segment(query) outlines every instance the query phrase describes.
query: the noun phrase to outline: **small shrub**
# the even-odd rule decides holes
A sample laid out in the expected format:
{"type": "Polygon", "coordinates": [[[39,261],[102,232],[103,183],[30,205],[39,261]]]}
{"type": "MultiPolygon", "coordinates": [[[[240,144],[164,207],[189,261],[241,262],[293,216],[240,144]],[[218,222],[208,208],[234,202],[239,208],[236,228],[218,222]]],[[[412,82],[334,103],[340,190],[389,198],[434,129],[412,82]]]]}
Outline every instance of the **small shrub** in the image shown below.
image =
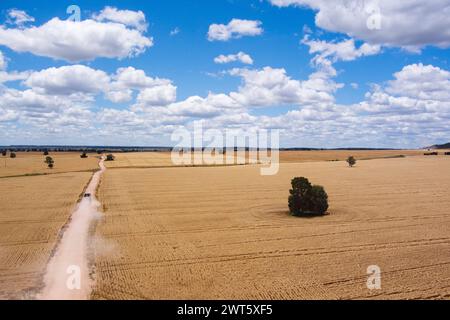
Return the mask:
{"type": "Polygon", "coordinates": [[[2,150],[2,152],[1,150],[2,156],[6,156],[7,155],[7,151],[6,150],[2,150]]]}
{"type": "Polygon", "coordinates": [[[43,153],[44,157],[45,156],[49,155],[48,149],[47,151],[46,149],[43,153]]]}
{"type": "Polygon", "coordinates": [[[88,158],[87,154],[85,153],[87,152],[83,152],[80,156],[82,158],[88,158]]]}
{"type": "Polygon", "coordinates": [[[104,161],[114,161],[115,159],[114,155],[110,154],[109,153],[106,157],[106,160],[104,161]]]}
{"type": "Polygon", "coordinates": [[[349,156],[346,161],[348,163],[349,167],[353,167],[356,163],[356,159],[352,156],[349,156]]]}
{"type": "Polygon", "coordinates": [[[10,154],[10,158],[16,158],[16,153],[12,152],[10,154]]]}
{"type": "Polygon", "coordinates": [[[291,180],[292,189],[290,189],[290,195],[288,199],[288,205],[291,214],[295,216],[302,216],[321,215],[325,214],[328,207],[328,196],[323,187],[318,185],[312,185],[307,178],[301,177],[297,177],[291,180]]]}

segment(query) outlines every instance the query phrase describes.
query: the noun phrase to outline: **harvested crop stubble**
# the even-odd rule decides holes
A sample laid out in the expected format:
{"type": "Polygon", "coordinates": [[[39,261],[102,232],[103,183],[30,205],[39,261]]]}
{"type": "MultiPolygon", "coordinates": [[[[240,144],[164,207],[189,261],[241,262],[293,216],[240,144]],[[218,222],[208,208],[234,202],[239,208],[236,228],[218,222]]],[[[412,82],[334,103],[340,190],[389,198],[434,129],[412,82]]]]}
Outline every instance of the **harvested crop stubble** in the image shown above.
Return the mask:
{"type": "MultiPolygon", "coordinates": [[[[194,162],[194,153],[190,153],[191,157],[191,162],[186,163],[177,165],[172,162],[171,152],[133,152],[129,153],[118,153],[114,154],[116,160],[107,162],[104,164],[109,168],[117,168],[148,167],[160,167],[183,166],[189,166],[196,165],[205,166],[208,162],[202,162],[199,164],[194,162]]],[[[235,159],[237,158],[241,159],[241,163],[245,163],[245,155],[240,157],[236,154],[233,154],[233,158],[235,162],[231,163],[232,164],[239,162],[235,159]]],[[[222,162],[219,164],[226,164],[226,155],[220,155],[222,162]]],[[[245,154],[248,160],[248,153],[245,154]]],[[[201,154],[198,151],[197,154],[201,154]]],[[[215,156],[215,153],[212,154],[215,156]]],[[[216,155],[219,157],[219,154],[216,155]]]]}
{"type": "Polygon", "coordinates": [[[46,157],[42,153],[32,152],[16,152],[16,158],[12,159],[0,156],[0,177],[25,175],[48,174],[67,172],[94,170],[98,169],[98,163],[99,159],[96,156],[92,155],[85,159],[80,158],[80,153],[74,152],[67,152],[49,153],[55,162],[53,169],[49,169],[47,165],[44,161],[46,157]]]}
{"type": "Polygon", "coordinates": [[[450,298],[450,197],[450,172],[448,158],[409,157],[405,158],[366,161],[351,169],[341,162],[282,164],[278,176],[260,176],[258,166],[245,166],[205,168],[120,169],[107,171],[100,189],[100,199],[104,206],[104,219],[97,227],[97,237],[101,239],[96,248],[96,285],[93,292],[94,299],[236,299],[377,298],[387,299],[406,298],[450,298]],[[291,178],[295,176],[307,176],[312,182],[325,186],[330,198],[329,216],[311,218],[300,218],[288,216],[287,199],[291,178]],[[367,266],[376,264],[382,269],[382,290],[367,290],[367,266]]]}
{"type": "MultiPolygon", "coordinates": [[[[423,155],[423,150],[313,150],[311,151],[280,151],[279,159],[281,163],[310,162],[313,161],[322,161],[345,160],[351,155],[358,159],[367,159],[393,157],[397,157],[402,155],[411,156],[423,155]]],[[[156,167],[163,167],[174,166],[172,161],[170,152],[132,152],[128,153],[115,153],[116,160],[105,163],[108,168],[156,167]]],[[[241,161],[249,163],[249,153],[247,152],[244,157],[240,157],[241,161]]],[[[226,154],[223,157],[225,163],[226,154]]]]}
{"type": "Polygon", "coordinates": [[[48,260],[57,242],[58,234],[68,219],[84,187],[91,177],[91,173],[67,173],[44,176],[5,178],[1,179],[0,188],[1,199],[0,222],[0,299],[12,299],[33,298],[35,293],[40,289],[48,260]]]}
{"type": "Polygon", "coordinates": [[[342,161],[346,160],[350,156],[354,156],[358,160],[396,157],[403,156],[419,156],[423,155],[423,150],[314,150],[310,151],[280,151],[280,162],[285,163],[320,161],[332,161],[337,160],[342,161]]]}

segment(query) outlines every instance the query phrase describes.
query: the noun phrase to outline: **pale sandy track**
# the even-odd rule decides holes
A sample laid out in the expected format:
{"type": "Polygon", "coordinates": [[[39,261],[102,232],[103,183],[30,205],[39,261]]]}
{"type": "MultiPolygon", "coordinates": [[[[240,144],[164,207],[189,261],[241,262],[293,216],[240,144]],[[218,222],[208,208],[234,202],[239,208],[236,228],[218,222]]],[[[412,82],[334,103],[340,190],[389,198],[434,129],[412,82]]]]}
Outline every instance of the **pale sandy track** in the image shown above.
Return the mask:
{"type": "Polygon", "coordinates": [[[89,299],[93,280],[90,275],[87,251],[88,251],[89,228],[93,220],[99,216],[98,208],[100,204],[95,197],[95,193],[101,176],[105,169],[102,158],[99,164],[100,168],[93,176],[85,192],[91,194],[91,197],[82,199],[73,213],[54,255],[49,262],[44,279],[45,285],[41,293],[38,294],[37,299],[46,300],[80,300],[89,299]],[[76,268],[78,268],[80,277],[80,288],[69,288],[68,283],[77,272],[76,268]]]}

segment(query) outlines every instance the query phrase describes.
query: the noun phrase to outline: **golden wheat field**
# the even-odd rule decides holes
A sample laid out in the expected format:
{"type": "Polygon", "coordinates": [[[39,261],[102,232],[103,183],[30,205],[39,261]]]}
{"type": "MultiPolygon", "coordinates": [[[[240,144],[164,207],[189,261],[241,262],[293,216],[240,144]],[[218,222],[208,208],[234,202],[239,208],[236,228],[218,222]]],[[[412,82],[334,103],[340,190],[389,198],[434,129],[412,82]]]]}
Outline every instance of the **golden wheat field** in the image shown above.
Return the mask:
{"type": "Polygon", "coordinates": [[[354,156],[356,159],[365,160],[363,159],[393,158],[401,156],[416,156],[420,155],[423,156],[424,152],[423,150],[324,150],[318,151],[315,150],[311,151],[280,151],[280,162],[283,163],[302,162],[317,161],[334,161],[338,160],[341,161],[346,159],[350,156],[354,156]]]}
{"type": "Polygon", "coordinates": [[[171,152],[130,152],[128,153],[114,153],[115,161],[106,162],[105,164],[107,168],[128,167],[159,167],[172,166],[171,156],[171,152]]]}
{"type": "Polygon", "coordinates": [[[71,212],[90,177],[92,173],[84,172],[75,172],[40,176],[4,178],[0,179],[1,208],[0,213],[0,299],[19,299],[32,298],[42,285],[43,277],[47,263],[57,243],[59,233],[70,217],[71,212]]]}
{"type": "MultiPolygon", "coordinates": [[[[320,161],[324,161],[345,160],[348,156],[352,155],[357,159],[368,159],[385,158],[401,156],[410,156],[423,155],[424,150],[320,150],[322,151],[313,150],[311,151],[280,151],[279,160],[282,163],[320,161]]],[[[170,152],[132,152],[128,153],[115,153],[115,161],[106,162],[107,168],[154,167],[165,167],[174,166],[172,161],[170,152]]],[[[239,157],[243,162],[248,161],[250,157],[247,151],[244,156],[239,157]]],[[[236,163],[239,155],[235,154],[234,157],[236,163]]],[[[226,154],[222,158],[226,164],[226,154]]],[[[192,154],[191,158],[193,161],[194,157],[192,154]]]]}
{"type": "MultiPolygon", "coordinates": [[[[143,168],[168,167],[179,166],[183,167],[188,166],[206,166],[207,164],[202,161],[199,165],[194,163],[194,153],[190,154],[190,159],[187,164],[174,164],[171,157],[171,152],[132,152],[128,153],[118,153],[114,154],[116,160],[105,163],[108,168],[129,168],[136,167],[143,168]]],[[[248,153],[245,153],[241,156],[234,154],[230,164],[236,164],[240,161],[243,164],[250,162],[250,158],[248,153]]],[[[221,155],[220,164],[227,164],[227,160],[226,155],[221,155]]]]}
{"type": "Polygon", "coordinates": [[[57,152],[48,154],[55,160],[54,169],[49,169],[44,162],[46,157],[42,153],[32,152],[16,152],[17,157],[13,159],[9,158],[9,153],[7,157],[0,156],[0,177],[26,175],[45,174],[67,172],[95,170],[98,168],[98,155],[88,154],[88,158],[84,159],[80,158],[80,153],[72,152],[57,152]]]}
{"type": "Polygon", "coordinates": [[[109,170],[104,174],[99,191],[104,213],[103,219],[97,224],[94,237],[96,280],[92,295],[94,299],[300,299],[308,298],[351,299],[379,298],[384,299],[450,299],[450,157],[416,157],[360,161],[351,169],[343,162],[282,163],[276,176],[260,176],[258,166],[132,169],[109,170]],[[312,183],[324,185],[329,195],[330,207],[328,216],[309,218],[292,217],[288,214],[287,201],[290,179],[296,176],[307,176],[312,183]],[[370,264],[381,267],[381,290],[367,290],[367,268],[370,264]]]}

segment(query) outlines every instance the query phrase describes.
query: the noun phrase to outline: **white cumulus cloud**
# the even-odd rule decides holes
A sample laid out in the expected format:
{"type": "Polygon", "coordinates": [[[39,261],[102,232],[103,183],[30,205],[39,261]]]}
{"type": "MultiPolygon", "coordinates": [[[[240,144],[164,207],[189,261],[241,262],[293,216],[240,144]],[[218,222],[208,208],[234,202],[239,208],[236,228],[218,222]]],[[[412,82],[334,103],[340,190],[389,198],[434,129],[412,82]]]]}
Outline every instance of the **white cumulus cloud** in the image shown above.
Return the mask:
{"type": "Polygon", "coordinates": [[[253,70],[247,69],[232,69],[229,73],[232,75],[241,77],[243,82],[238,91],[230,93],[230,97],[234,99],[244,106],[257,106],[261,107],[275,105],[282,105],[293,104],[297,105],[314,104],[328,104],[334,101],[333,93],[342,86],[329,79],[328,76],[318,72],[311,74],[307,80],[302,81],[293,79],[286,74],[286,70],[282,68],[263,67],[265,68],[253,70]]]}
{"type": "Polygon", "coordinates": [[[94,94],[106,90],[110,82],[110,78],[104,71],[92,69],[92,68],[82,65],[72,65],[70,66],[64,66],[57,68],[53,67],[36,72],[34,72],[23,82],[28,86],[39,92],[51,95],[69,95],[78,93],[81,94],[94,94]]]}
{"type": "Polygon", "coordinates": [[[450,0],[423,1],[419,0],[404,0],[400,1],[382,0],[371,0],[367,1],[355,0],[338,0],[334,1],[320,0],[268,0],[274,5],[281,7],[291,6],[308,7],[316,11],[315,22],[317,26],[329,31],[344,33],[351,37],[373,44],[401,47],[411,50],[420,50],[423,46],[431,45],[443,48],[450,48],[450,21],[448,17],[450,13],[450,0]]]}
{"type": "Polygon", "coordinates": [[[139,93],[137,97],[137,102],[146,106],[164,106],[170,104],[176,100],[176,87],[170,83],[166,85],[156,86],[154,87],[142,89],[139,93]]]}
{"type": "Polygon", "coordinates": [[[6,58],[3,53],[3,52],[0,51],[0,70],[5,70],[7,67],[7,63],[6,58]]]}
{"type": "Polygon", "coordinates": [[[220,55],[215,58],[214,57],[214,62],[220,64],[224,64],[232,62],[240,61],[241,63],[246,64],[252,65],[253,64],[253,60],[250,55],[247,54],[243,52],[238,52],[237,54],[221,55],[220,55]]]}
{"type": "Polygon", "coordinates": [[[209,26],[208,37],[208,41],[227,41],[233,38],[239,38],[245,36],[257,36],[262,34],[263,30],[261,26],[263,22],[256,20],[233,19],[227,24],[212,24],[209,26]]]}
{"type": "Polygon", "coordinates": [[[34,22],[35,20],[33,16],[28,15],[25,11],[16,9],[12,9],[8,10],[8,21],[10,24],[14,24],[20,26],[21,26],[29,22],[34,22]]]}
{"type": "Polygon", "coordinates": [[[116,22],[130,27],[135,28],[140,31],[146,31],[148,26],[145,15],[142,11],[120,10],[114,7],[107,6],[97,14],[93,14],[93,19],[101,22],[105,21],[116,22]]]}
{"type": "Polygon", "coordinates": [[[349,39],[338,42],[328,42],[320,40],[310,40],[309,36],[305,36],[302,40],[302,43],[309,46],[309,54],[318,54],[313,60],[314,63],[315,59],[318,63],[324,59],[331,59],[333,63],[340,60],[343,61],[351,61],[361,57],[366,56],[374,55],[380,53],[381,49],[380,45],[372,45],[365,43],[357,48],[353,39],[349,39]]]}
{"type": "Polygon", "coordinates": [[[123,58],[135,56],[140,54],[153,45],[153,39],[142,35],[140,31],[128,28],[123,24],[108,22],[100,22],[88,19],[89,20],[78,21],[61,20],[58,18],[54,18],[38,27],[34,26],[26,28],[7,28],[4,26],[0,26],[0,45],[4,45],[17,52],[29,52],[39,56],[49,57],[64,60],[71,62],[88,61],[99,57],[114,58],[123,58]]]}

